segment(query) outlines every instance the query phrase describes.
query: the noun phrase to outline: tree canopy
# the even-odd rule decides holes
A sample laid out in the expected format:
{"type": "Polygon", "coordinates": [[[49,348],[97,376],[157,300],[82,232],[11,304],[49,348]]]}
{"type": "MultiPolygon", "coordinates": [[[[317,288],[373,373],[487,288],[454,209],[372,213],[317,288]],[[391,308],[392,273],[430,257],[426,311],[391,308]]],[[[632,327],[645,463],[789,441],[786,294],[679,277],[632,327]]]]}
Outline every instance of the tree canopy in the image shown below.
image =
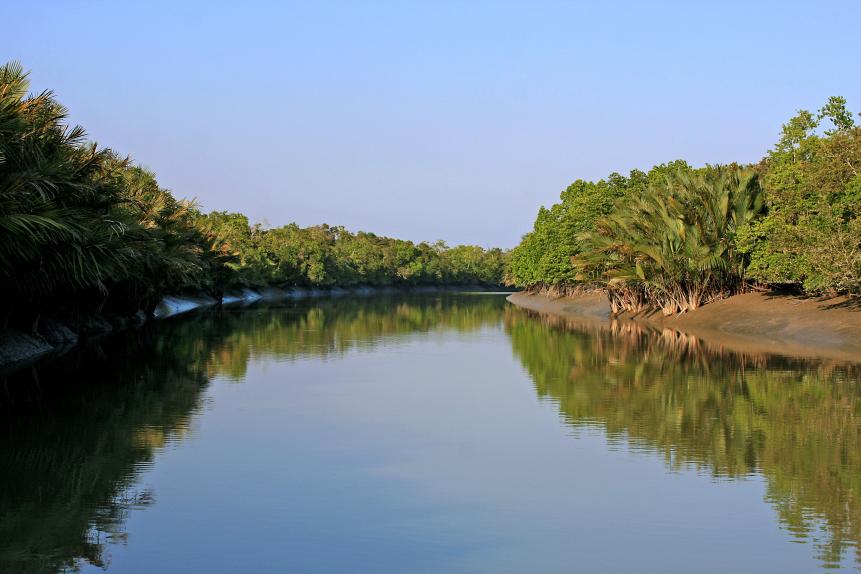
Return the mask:
{"type": "Polygon", "coordinates": [[[634,169],[627,178],[615,173],[598,182],[576,181],[561,194],[559,204],[540,208],[533,229],[512,252],[508,281],[520,287],[564,293],[573,289],[602,288],[608,291],[614,311],[639,311],[650,307],[672,315],[756,285],[793,288],[808,293],[861,293],[861,133],[842,97],[833,97],[815,113],[802,110],[783,126],[780,140],[758,165],[692,167],[682,159],[653,167],[646,173],[634,169]]]}
{"type": "Polygon", "coordinates": [[[179,199],[158,183],[155,174],[116,152],[87,141],[83,127],[66,125],[67,112],[50,91],[31,95],[26,71],[16,62],[0,66],[0,300],[11,302],[2,317],[7,323],[11,315],[38,316],[43,310],[61,307],[88,310],[107,308],[125,312],[152,308],[164,294],[201,290],[217,297],[228,288],[271,285],[321,287],[366,285],[373,286],[403,286],[437,284],[472,284],[501,285],[508,255],[502,250],[463,245],[450,248],[443,243],[415,243],[323,224],[306,228],[291,224],[271,229],[249,221],[245,214],[222,212],[204,213],[194,201],[179,199]]]}

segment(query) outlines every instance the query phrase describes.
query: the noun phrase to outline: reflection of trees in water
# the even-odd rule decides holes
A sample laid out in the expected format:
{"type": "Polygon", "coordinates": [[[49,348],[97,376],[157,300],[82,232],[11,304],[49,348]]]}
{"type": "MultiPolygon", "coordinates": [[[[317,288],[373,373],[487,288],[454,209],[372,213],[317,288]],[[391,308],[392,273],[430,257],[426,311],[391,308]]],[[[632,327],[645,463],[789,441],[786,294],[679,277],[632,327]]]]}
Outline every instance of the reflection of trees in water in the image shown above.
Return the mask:
{"type": "Polygon", "coordinates": [[[500,323],[502,310],[507,304],[502,296],[482,295],[438,295],[425,297],[374,297],[365,299],[347,298],[323,300],[312,304],[292,304],[281,307],[255,308],[242,312],[227,311],[216,321],[210,316],[201,315],[198,320],[209,324],[205,331],[222,333],[218,343],[213,346],[210,373],[239,380],[244,377],[250,359],[271,357],[281,359],[308,357],[338,357],[353,349],[373,349],[384,341],[390,343],[399,336],[436,330],[475,331],[483,327],[500,323]]]}
{"type": "Polygon", "coordinates": [[[648,333],[633,323],[592,324],[572,322],[507,308],[504,322],[515,353],[532,376],[538,395],[556,402],[565,421],[572,426],[599,426],[613,440],[626,440],[633,448],[661,454],[672,469],[690,465],[728,479],[760,472],[767,480],[767,498],[777,510],[781,523],[799,539],[812,539],[825,566],[838,565],[845,551],[853,547],[861,564],[861,398],[861,367],[829,361],[806,361],[766,355],[729,353],[671,331],[648,333]]]}
{"type": "Polygon", "coordinates": [[[71,569],[82,562],[100,566],[109,562],[108,546],[125,540],[124,524],[130,510],[151,504],[155,494],[137,487],[140,471],[152,464],[155,454],[168,443],[182,439],[201,404],[203,391],[213,375],[242,378],[252,357],[298,358],[339,356],[351,348],[370,348],[386,337],[440,329],[472,331],[501,321],[502,297],[480,296],[472,297],[440,296],[421,298],[382,298],[330,300],[271,308],[209,313],[151,326],[141,331],[117,336],[29,373],[0,382],[0,555],[0,572],[45,573],[71,569]]]}
{"type": "Polygon", "coordinates": [[[159,341],[149,332],[112,339],[42,368],[34,376],[27,374],[6,382],[8,391],[0,408],[4,422],[0,435],[0,525],[0,572],[51,572],[73,568],[82,560],[98,566],[107,562],[105,543],[124,540],[123,525],[130,509],[150,504],[152,493],[134,488],[140,470],[150,464],[156,451],[170,441],[180,439],[199,404],[206,381],[200,349],[193,342],[168,331],[159,341]]]}
{"type": "Polygon", "coordinates": [[[352,349],[368,349],[410,334],[440,330],[472,332],[504,322],[514,350],[531,375],[539,395],[557,403],[564,419],[572,426],[600,426],[612,440],[623,440],[637,448],[662,455],[672,468],[693,465],[726,479],[760,473],[767,478],[768,497],[786,528],[800,538],[814,540],[825,564],[836,564],[845,550],[861,542],[861,371],[857,366],[728,353],[675,333],[646,333],[627,322],[597,328],[541,318],[507,306],[501,297],[439,297],[342,299],[264,309],[204,314],[116,337],[39,369],[37,385],[29,374],[6,382],[9,391],[0,400],[0,571],[31,573],[63,570],[83,561],[99,565],[108,561],[108,545],[125,539],[124,524],[130,509],[147,506],[156,494],[137,487],[139,472],[151,464],[157,451],[186,434],[211,376],[241,379],[253,358],[338,357],[352,349]]]}

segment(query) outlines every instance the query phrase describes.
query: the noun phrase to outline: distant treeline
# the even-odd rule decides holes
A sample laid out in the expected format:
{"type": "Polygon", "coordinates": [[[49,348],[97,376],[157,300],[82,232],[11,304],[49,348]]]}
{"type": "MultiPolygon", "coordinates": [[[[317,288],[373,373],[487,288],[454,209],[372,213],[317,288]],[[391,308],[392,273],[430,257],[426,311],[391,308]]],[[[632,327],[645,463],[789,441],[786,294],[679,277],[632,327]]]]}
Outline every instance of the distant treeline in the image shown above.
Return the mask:
{"type": "Polygon", "coordinates": [[[597,182],[577,180],[561,194],[561,202],[539,211],[534,228],[511,253],[510,282],[524,288],[562,293],[591,288],[607,289],[614,312],[659,309],[666,314],[680,313],[753,286],[790,288],[810,294],[861,293],[861,128],[857,128],[844,98],[832,97],[816,114],[802,110],[783,127],[780,140],[758,165],[692,167],[682,160],[655,166],[646,173],[635,169],[626,177],[617,173],[597,182]]]}
{"type": "Polygon", "coordinates": [[[87,142],[83,128],[66,125],[67,113],[50,91],[31,96],[27,74],[17,62],[0,66],[0,297],[17,314],[37,315],[45,310],[74,307],[85,311],[105,308],[120,312],[151,309],[164,294],[199,290],[218,297],[225,289],[248,286],[283,285],[315,287],[366,285],[376,286],[446,284],[501,285],[506,265],[506,252],[474,246],[447,247],[444,243],[416,243],[323,225],[303,229],[294,224],[272,229],[250,224],[245,215],[223,212],[203,213],[193,201],[178,199],[159,185],[154,174],[112,151],[87,142]]]}

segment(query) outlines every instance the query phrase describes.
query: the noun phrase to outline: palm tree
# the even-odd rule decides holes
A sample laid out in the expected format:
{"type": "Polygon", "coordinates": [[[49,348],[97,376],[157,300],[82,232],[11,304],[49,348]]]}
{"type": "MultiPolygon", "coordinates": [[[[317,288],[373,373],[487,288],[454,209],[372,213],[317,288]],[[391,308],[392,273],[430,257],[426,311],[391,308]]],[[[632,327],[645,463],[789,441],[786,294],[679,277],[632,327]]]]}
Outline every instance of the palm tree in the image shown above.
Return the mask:
{"type": "Polygon", "coordinates": [[[110,155],[109,150],[98,150],[94,144],[85,145],[83,128],[65,126],[66,110],[55,101],[51,92],[28,96],[29,83],[21,64],[13,62],[0,67],[0,292],[7,296],[32,301],[44,300],[57,293],[92,289],[106,293],[105,281],[108,277],[123,270],[134,255],[117,240],[125,233],[125,224],[112,216],[112,208],[120,202],[119,191],[105,175],[105,164],[110,155]]]}
{"type": "Polygon", "coordinates": [[[745,257],[735,249],[735,236],[738,229],[762,212],[762,192],[753,170],[719,166],[697,171],[683,170],[667,176],[665,181],[598,222],[596,231],[583,234],[580,238],[587,246],[583,254],[574,258],[573,262],[583,278],[600,277],[606,284],[614,312],[626,311],[637,312],[654,306],[667,315],[695,309],[705,303],[739,291],[744,287],[745,257]]]}

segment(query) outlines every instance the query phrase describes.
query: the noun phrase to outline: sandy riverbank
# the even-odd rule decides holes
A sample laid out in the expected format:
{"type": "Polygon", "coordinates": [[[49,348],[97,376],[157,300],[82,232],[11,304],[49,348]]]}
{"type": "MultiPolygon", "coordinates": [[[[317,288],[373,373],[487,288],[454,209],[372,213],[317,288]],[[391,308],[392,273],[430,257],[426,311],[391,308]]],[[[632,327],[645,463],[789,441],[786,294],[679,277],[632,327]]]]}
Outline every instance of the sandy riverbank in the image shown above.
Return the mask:
{"type": "MultiPolygon", "coordinates": [[[[769,293],[748,293],[710,304],[687,314],[669,318],[656,314],[616,318],[621,321],[632,321],[660,330],[668,328],[698,337],[710,345],[737,352],[772,353],[794,356],[827,358],[861,363],[861,300],[842,297],[830,298],[805,298],[769,293]]],[[[575,297],[553,298],[519,292],[511,295],[508,300],[519,307],[595,324],[608,323],[612,320],[609,305],[603,293],[593,293],[575,297]]]]}

